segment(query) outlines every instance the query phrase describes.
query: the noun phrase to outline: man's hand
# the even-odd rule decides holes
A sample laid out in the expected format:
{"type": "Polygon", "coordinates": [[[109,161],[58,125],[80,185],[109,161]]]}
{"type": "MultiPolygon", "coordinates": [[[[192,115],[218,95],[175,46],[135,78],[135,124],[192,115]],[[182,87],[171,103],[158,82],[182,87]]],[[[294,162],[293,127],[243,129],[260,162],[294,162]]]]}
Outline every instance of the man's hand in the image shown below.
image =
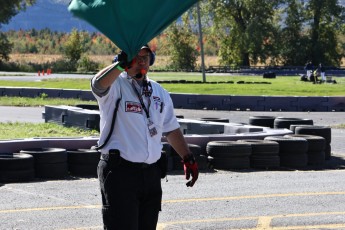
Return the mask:
{"type": "Polygon", "coordinates": [[[114,63],[115,61],[119,62],[119,66],[124,69],[127,70],[131,68],[132,61],[128,62],[127,58],[128,58],[127,54],[123,51],[121,51],[117,56],[117,60],[115,60],[116,58],[114,59],[114,63]]]}
{"type": "Polygon", "coordinates": [[[194,184],[198,178],[199,173],[198,168],[197,162],[196,162],[194,157],[193,154],[190,154],[185,157],[184,158],[182,162],[183,162],[184,166],[184,171],[186,180],[190,180],[190,176],[192,176],[192,179],[186,183],[186,186],[189,187],[193,187],[194,184]]]}

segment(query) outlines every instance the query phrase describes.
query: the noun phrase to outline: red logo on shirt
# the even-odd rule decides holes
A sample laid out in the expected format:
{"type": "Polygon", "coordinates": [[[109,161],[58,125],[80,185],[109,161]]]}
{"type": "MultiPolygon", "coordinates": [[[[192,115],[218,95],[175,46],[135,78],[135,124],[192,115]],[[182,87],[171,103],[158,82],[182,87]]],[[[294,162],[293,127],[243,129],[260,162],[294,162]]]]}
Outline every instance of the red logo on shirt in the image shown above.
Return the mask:
{"type": "Polygon", "coordinates": [[[127,112],[142,113],[142,108],[140,104],[141,103],[133,102],[126,102],[126,107],[125,111],[127,112]]]}

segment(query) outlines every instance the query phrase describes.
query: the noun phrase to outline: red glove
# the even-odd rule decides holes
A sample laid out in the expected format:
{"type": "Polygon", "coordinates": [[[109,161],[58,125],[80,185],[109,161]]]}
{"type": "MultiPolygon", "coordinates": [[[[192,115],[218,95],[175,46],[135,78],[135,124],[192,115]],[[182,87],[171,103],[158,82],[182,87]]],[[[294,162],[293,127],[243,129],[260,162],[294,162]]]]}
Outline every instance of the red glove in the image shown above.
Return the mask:
{"type": "Polygon", "coordinates": [[[193,154],[189,154],[188,156],[184,157],[183,161],[182,161],[184,165],[184,171],[186,180],[190,180],[190,176],[192,176],[192,179],[186,183],[186,186],[189,187],[193,187],[194,184],[198,178],[199,173],[198,168],[197,162],[196,162],[194,157],[193,154]]]}

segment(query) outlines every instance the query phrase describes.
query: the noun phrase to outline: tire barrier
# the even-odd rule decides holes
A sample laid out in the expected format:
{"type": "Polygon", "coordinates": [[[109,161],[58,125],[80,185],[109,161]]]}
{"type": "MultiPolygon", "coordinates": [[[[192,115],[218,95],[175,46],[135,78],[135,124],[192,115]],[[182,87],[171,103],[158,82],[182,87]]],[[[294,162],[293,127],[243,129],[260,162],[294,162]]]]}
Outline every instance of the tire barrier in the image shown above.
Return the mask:
{"type": "Polygon", "coordinates": [[[34,159],[32,155],[20,153],[14,153],[10,154],[0,154],[0,183],[5,182],[26,182],[32,180],[34,177],[34,159]]]}
{"type": "Polygon", "coordinates": [[[22,153],[29,154],[33,156],[35,164],[35,177],[39,178],[60,179],[67,177],[68,173],[67,154],[66,149],[58,148],[34,148],[32,149],[24,149],[19,152],[22,153]]]}
{"type": "MultiPolygon", "coordinates": [[[[279,151],[280,165],[292,168],[300,168],[307,164],[312,165],[320,165],[322,160],[320,157],[322,151],[314,149],[302,151],[304,149],[303,145],[295,140],[303,139],[308,144],[306,138],[296,137],[282,137],[290,134],[309,135],[316,135],[324,138],[326,143],[325,153],[329,152],[330,158],[331,129],[329,127],[297,124],[299,125],[290,125],[290,129],[284,128],[273,129],[266,126],[271,126],[273,117],[263,117],[263,120],[271,122],[269,125],[265,123],[261,126],[225,122],[217,122],[218,118],[205,118],[212,121],[204,121],[179,118],[180,128],[185,134],[184,136],[191,150],[196,156],[200,169],[208,169],[210,162],[218,168],[229,169],[258,168],[268,169],[277,167],[278,157],[273,147],[267,147],[266,138],[278,138],[271,140],[277,142],[279,146],[279,151]],[[220,157],[218,153],[211,150],[212,154],[208,154],[210,142],[225,141],[237,142],[239,140],[244,141],[251,146],[251,151],[248,159],[243,158],[246,154],[237,156],[236,153],[232,153],[231,157],[226,156],[220,157]],[[265,142],[263,150],[258,150],[257,144],[261,146],[261,142],[265,142]],[[309,155],[314,155],[314,159],[310,159],[309,155]],[[295,132],[291,131],[292,127],[295,132]]],[[[99,137],[75,137],[73,138],[30,138],[11,140],[0,140],[0,155],[6,155],[7,159],[13,153],[17,153],[23,150],[36,150],[36,155],[41,156],[39,152],[52,151],[57,148],[63,149],[67,154],[67,160],[51,161],[43,162],[47,164],[63,164],[67,161],[69,175],[80,176],[95,176],[95,172],[90,164],[96,164],[99,155],[95,152],[89,153],[91,147],[96,145],[99,137]],[[85,154],[91,154],[90,159],[82,163],[83,157],[88,158],[85,154]],[[73,160],[69,160],[69,152],[75,156],[73,160]]],[[[166,141],[166,137],[162,137],[163,149],[168,155],[168,170],[182,170],[181,159],[166,141]]],[[[41,177],[52,178],[57,178],[66,176],[65,169],[67,170],[66,166],[57,166],[57,174],[49,175],[49,165],[40,166],[41,177]]],[[[63,123],[64,116],[69,108],[62,106],[52,110],[50,115],[51,119],[59,123],[63,123]]],[[[289,121],[301,120],[305,121],[305,119],[288,118],[289,121]]],[[[72,107],[80,110],[89,110],[81,108],[83,105],[79,107],[72,107]]],[[[261,119],[262,117],[253,119],[253,123],[261,119]]],[[[2,181],[4,178],[8,174],[2,174],[2,181]]],[[[30,175],[30,170],[24,170],[30,175]]],[[[11,178],[11,174],[7,177],[11,178]]]]}
{"type": "Polygon", "coordinates": [[[306,139],[302,138],[281,136],[282,137],[267,137],[263,140],[266,140],[278,142],[279,146],[280,165],[283,166],[291,168],[302,168],[307,166],[308,160],[307,152],[308,148],[308,143],[306,139]]]}
{"type": "Polygon", "coordinates": [[[289,134],[291,135],[284,135],[287,137],[298,137],[306,139],[308,143],[308,148],[307,152],[308,158],[308,165],[315,166],[320,166],[324,165],[325,161],[325,152],[326,142],[324,138],[319,136],[309,135],[293,134],[289,134]]]}
{"type": "Polygon", "coordinates": [[[240,142],[249,143],[251,146],[252,151],[251,153],[250,160],[250,164],[251,168],[266,169],[275,169],[280,167],[279,146],[278,142],[265,140],[251,139],[247,139],[249,140],[237,140],[240,142]]]}
{"type": "Polygon", "coordinates": [[[97,166],[99,162],[100,157],[100,153],[96,150],[88,149],[77,149],[73,150],[67,150],[68,166],[68,168],[70,175],[74,176],[91,177],[97,177],[97,166]]]}
{"type": "Polygon", "coordinates": [[[297,126],[295,129],[295,134],[300,134],[311,135],[320,136],[324,138],[326,142],[325,149],[325,158],[326,160],[330,160],[331,156],[331,127],[325,126],[297,126]]]}
{"type": "Polygon", "coordinates": [[[272,116],[252,116],[250,117],[249,118],[249,123],[250,125],[259,126],[274,128],[274,121],[276,117],[272,116]]]}
{"type": "MultiPolygon", "coordinates": [[[[170,145],[169,143],[165,142],[163,142],[163,151],[167,154],[168,158],[168,171],[179,170],[177,171],[182,171],[183,169],[183,165],[181,162],[181,158],[177,153],[170,145]]],[[[202,170],[208,169],[208,165],[207,156],[201,154],[201,147],[197,145],[193,144],[188,144],[188,146],[191,151],[194,155],[198,164],[199,169],[202,170]]]]}
{"type": "Polygon", "coordinates": [[[250,168],[250,160],[249,158],[251,154],[252,150],[250,144],[244,142],[228,141],[212,141],[207,144],[206,150],[208,156],[210,156],[212,168],[217,169],[229,170],[236,169],[246,169],[250,168]]]}
{"type": "Polygon", "coordinates": [[[274,127],[275,129],[280,128],[285,128],[290,129],[290,126],[293,125],[299,124],[302,125],[313,125],[313,120],[309,119],[294,118],[278,117],[274,119],[274,127]]]}

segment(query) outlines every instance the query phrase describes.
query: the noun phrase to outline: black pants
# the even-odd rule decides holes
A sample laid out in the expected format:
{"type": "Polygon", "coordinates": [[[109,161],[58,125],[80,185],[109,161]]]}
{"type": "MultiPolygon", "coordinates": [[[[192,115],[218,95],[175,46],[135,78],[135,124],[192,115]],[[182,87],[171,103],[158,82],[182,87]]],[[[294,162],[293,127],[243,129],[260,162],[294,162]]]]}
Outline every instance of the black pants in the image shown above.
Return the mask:
{"type": "Polygon", "coordinates": [[[111,230],[155,230],[158,220],[158,215],[161,208],[162,193],[160,171],[161,171],[157,164],[149,165],[132,164],[120,158],[117,160],[108,160],[101,159],[98,166],[98,176],[100,184],[102,199],[102,212],[104,229],[111,230]]]}

